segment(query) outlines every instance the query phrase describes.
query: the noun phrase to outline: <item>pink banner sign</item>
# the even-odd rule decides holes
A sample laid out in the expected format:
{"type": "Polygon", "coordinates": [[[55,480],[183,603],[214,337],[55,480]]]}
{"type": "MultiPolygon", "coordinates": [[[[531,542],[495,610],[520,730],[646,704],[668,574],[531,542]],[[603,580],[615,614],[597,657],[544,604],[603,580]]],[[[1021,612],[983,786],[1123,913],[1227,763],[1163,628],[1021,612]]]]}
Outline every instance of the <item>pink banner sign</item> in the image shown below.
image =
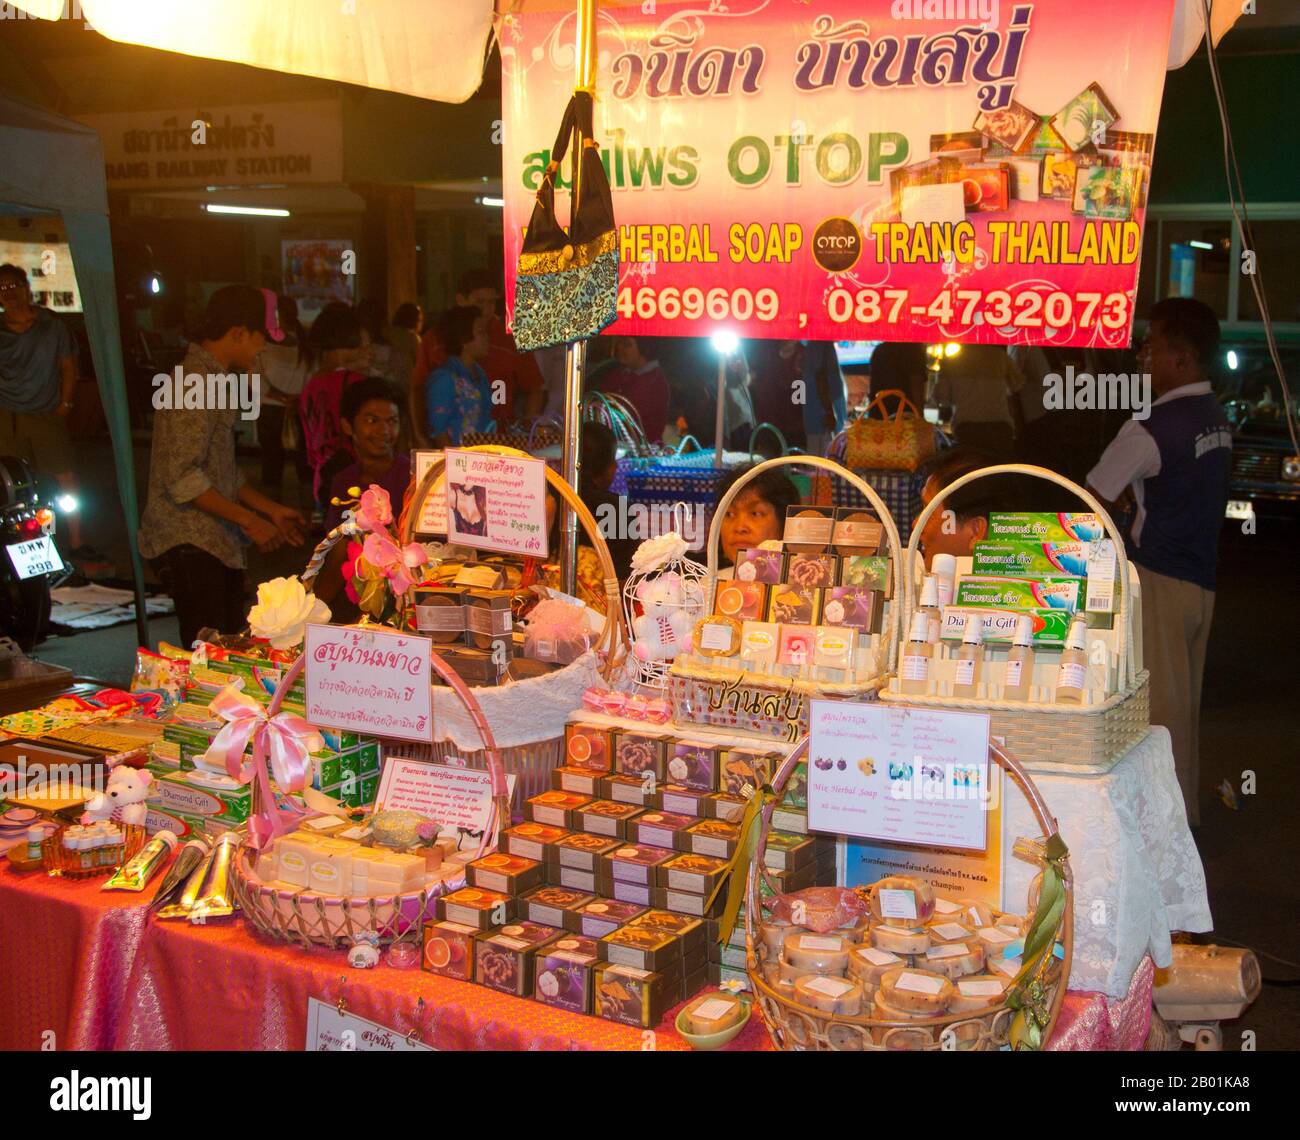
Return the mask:
{"type": "Polygon", "coordinates": [[[432,740],[431,673],[430,642],[423,637],[380,628],[308,625],[305,646],[306,719],[310,724],[376,736],[428,742],[432,740]]]}
{"type": "MultiPolygon", "coordinates": [[[[696,3],[601,3],[598,21],[597,143],[612,186],[620,249],[619,318],[610,333],[697,336],[728,329],[747,337],[1120,347],[1130,340],[1152,157],[1175,0],[1097,0],[1084,4],[978,0],[742,0],[696,3]]],[[[506,293],[511,302],[519,247],[574,77],[574,11],[529,8],[505,16],[502,28],[506,293]]],[[[568,216],[567,162],[557,199],[562,220],[568,216]]]]}

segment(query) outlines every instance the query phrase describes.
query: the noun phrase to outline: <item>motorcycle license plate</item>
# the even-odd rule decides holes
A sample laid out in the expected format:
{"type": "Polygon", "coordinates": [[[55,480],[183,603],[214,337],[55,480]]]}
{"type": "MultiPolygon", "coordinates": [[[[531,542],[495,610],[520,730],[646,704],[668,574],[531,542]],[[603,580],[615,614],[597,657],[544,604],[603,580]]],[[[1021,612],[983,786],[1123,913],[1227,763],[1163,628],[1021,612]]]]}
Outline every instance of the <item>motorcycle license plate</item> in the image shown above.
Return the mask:
{"type": "Polygon", "coordinates": [[[40,575],[62,571],[64,565],[51,536],[43,537],[5,547],[9,558],[19,578],[24,580],[40,575]]]}

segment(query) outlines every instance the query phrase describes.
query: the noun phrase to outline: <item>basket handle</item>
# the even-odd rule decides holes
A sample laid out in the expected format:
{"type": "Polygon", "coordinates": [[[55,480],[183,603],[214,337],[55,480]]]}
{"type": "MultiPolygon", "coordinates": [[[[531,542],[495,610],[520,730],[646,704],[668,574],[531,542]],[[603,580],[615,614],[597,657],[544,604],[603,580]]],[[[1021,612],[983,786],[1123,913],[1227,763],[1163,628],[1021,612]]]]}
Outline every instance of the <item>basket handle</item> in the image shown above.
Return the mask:
{"type": "MultiPolygon", "coordinates": [[[[760,903],[759,876],[768,877],[764,859],[772,815],[797,764],[809,757],[811,736],[804,736],[773,774],[770,785],[774,794],[762,809],[756,846],[750,865],[746,893],[746,960],[755,961],[755,927],[760,903]]],[[[990,739],[988,747],[990,757],[1009,774],[1025,796],[1043,835],[1049,837],[1058,833],[1059,827],[1035,783],[1019,762],[990,739]]],[[[1069,859],[1067,855],[1061,862],[1062,881],[1065,892],[1061,935],[1064,951],[1060,981],[1056,987],[1049,1015],[1048,1029],[1055,1024],[1066,992],[1072,964],[1073,934],[1073,882],[1069,859]]]]}
{"type": "Polygon", "coordinates": [[[765,430],[776,436],[781,448],[782,455],[787,455],[791,452],[788,443],[784,435],[774,424],[765,421],[757,425],[752,431],[749,445],[750,463],[757,462],[754,450],[755,443],[761,433],[765,430]]]}
{"type": "MultiPolygon", "coordinates": [[[[484,753],[491,780],[493,805],[488,825],[480,841],[478,858],[495,846],[504,821],[509,819],[508,784],[504,767],[492,733],[481,708],[472,692],[460,677],[432,647],[430,642],[431,667],[460,698],[476,727],[484,744],[484,753]]],[[[267,715],[272,718],[278,714],[287,694],[304,671],[307,661],[304,653],[294,662],[278,684],[269,704],[267,715]]]]}
{"type": "Polygon", "coordinates": [[[945,499],[953,492],[975,480],[1000,474],[1024,475],[1050,482],[1070,491],[1083,501],[1103,522],[1116,550],[1120,577],[1119,648],[1119,673],[1125,689],[1131,689],[1136,683],[1136,668],[1130,649],[1133,636],[1133,616],[1130,596],[1129,565],[1122,537],[1110,516],[1101,503],[1087,490],[1065,477],[1045,468],[1022,464],[1003,464],[980,469],[962,476],[942,489],[924,508],[915,521],[906,552],[905,566],[900,563],[898,581],[902,583],[903,612],[903,629],[909,628],[913,606],[915,602],[912,571],[921,535],[926,524],[945,499]]]}
{"type": "MultiPolygon", "coordinates": [[[[601,563],[606,604],[606,619],[600,639],[595,648],[606,657],[602,675],[608,682],[615,675],[625,656],[630,643],[622,609],[622,594],[608,546],[591,511],[573,489],[550,466],[543,466],[547,483],[575,513],[591,541],[601,563]]],[[[402,545],[413,541],[415,525],[445,466],[445,451],[435,456],[414,494],[407,498],[399,523],[402,545]]],[[[493,445],[481,445],[466,450],[519,458],[531,458],[528,454],[509,447],[493,445]]]]}
{"type": "MultiPolygon", "coordinates": [[[[786,455],[765,461],[751,468],[734,483],[718,504],[711,521],[708,543],[708,573],[709,587],[706,612],[713,612],[718,579],[718,562],[721,526],[730,505],[745,486],[763,472],[783,466],[808,466],[823,470],[847,480],[865,497],[875,510],[884,528],[895,567],[900,567],[901,544],[896,524],[884,502],[873,488],[857,474],[841,465],[823,457],[811,455],[786,455]]],[[[899,610],[896,586],[895,604],[890,607],[891,613],[888,630],[882,633],[886,646],[886,672],[893,672],[898,645],[899,610]]]]}
{"type": "Polygon", "coordinates": [[[918,419],[923,419],[922,413],[902,389],[889,389],[880,392],[872,399],[862,413],[862,418],[868,417],[872,409],[879,406],[882,414],[882,419],[888,422],[891,418],[884,398],[891,396],[898,399],[898,406],[892,418],[895,423],[900,423],[904,420],[906,412],[910,412],[912,416],[918,419]]]}

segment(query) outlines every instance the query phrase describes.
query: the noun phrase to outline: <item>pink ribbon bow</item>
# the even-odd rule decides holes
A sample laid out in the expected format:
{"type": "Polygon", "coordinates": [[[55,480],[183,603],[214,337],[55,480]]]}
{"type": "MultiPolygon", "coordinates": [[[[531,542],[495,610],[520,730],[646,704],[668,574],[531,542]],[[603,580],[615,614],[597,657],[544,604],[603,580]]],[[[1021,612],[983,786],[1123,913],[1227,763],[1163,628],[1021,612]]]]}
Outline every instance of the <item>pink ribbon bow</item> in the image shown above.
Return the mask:
{"type": "Polygon", "coordinates": [[[228,773],[244,785],[256,778],[261,810],[249,818],[249,837],[252,846],[260,850],[274,837],[290,831],[305,813],[291,802],[279,806],[269,783],[272,777],[282,792],[291,793],[300,791],[307,785],[310,772],[310,754],[325,747],[321,735],[303,718],[285,713],[270,717],[263,706],[231,685],[227,685],[210,702],[209,709],[227,722],[214,739],[205,756],[211,763],[223,765],[228,773]],[[254,754],[249,759],[244,753],[251,737],[254,754]]]}

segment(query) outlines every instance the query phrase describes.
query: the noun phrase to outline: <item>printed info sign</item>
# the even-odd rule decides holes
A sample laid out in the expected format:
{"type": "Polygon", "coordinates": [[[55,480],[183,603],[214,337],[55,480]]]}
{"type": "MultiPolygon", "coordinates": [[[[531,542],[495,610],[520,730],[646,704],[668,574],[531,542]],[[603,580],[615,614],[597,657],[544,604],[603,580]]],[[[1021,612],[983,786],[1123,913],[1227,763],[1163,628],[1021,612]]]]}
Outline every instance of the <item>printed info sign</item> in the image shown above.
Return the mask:
{"type": "Polygon", "coordinates": [[[548,555],[548,530],[546,522],[546,465],[544,460],[449,448],[446,452],[445,485],[448,542],[541,558],[548,555]]]}
{"type": "MultiPolygon", "coordinates": [[[[425,816],[443,825],[477,833],[486,830],[490,822],[492,791],[490,774],[486,770],[425,762],[389,755],[386,760],[376,801],[386,810],[409,810],[425,816]]],[[[512,774],[506,776],[508,793],[512,796],[516,777],[512,774]]]]}
{"type": "MultiPolygon", "coordinates": [[[[616,334],[700,336],[725,326],[747,337],[1122,346],[1130,339],[1148,186],[1175,0],[1092,0],[1088,3],[1000,0],[736,0],[725,4],[611,1],[600,5],[595,133],[613,191],[621,263],[616,334]]],[[[500,40],[503,69],[506,298],[511,298],[519,248],[573,81],[573,5],[531,5],[504,17],[500,40]]],[[[560,219],[568,218],[568,193],[557,195],[560,219]]]]}
{"type": "Polygon", "coordinates": [[[428,640],[419,636],[371,627],[364,628],[310,624],[306,634],[306,719],[313,725],[379,736],[418,741],[432,741],[431,664],[428,640]]]}
{"type": "Polygon", "coordinates": [[[991,799],[988,752],[989,722],[987,715],[885,705],[816,700],[811,702],[808,771],[809,827],[813,830],[922,846],[977,850],[986,850],[988,811],[991,799]]]}

